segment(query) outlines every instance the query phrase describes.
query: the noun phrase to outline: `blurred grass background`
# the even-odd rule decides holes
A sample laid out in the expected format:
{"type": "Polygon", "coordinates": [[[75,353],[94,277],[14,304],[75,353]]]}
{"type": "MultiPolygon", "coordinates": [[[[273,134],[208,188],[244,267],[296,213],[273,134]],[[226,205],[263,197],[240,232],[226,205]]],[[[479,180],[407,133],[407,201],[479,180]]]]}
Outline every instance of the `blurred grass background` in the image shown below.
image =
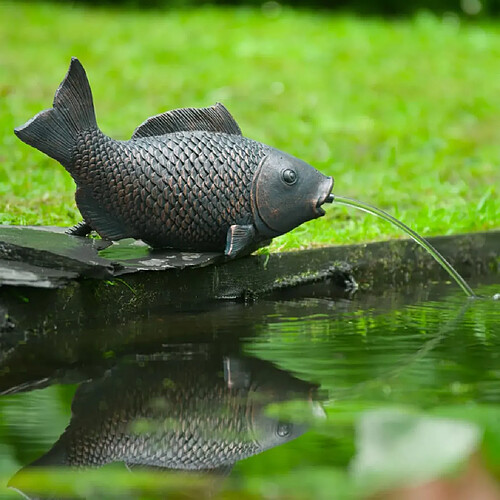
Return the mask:
{"type": "MultiPolygon", "coordinates": [[[[118,139],[128,139],[136,126],[149,116],[177,107],[206,106],[220,100],[228,107],[246,135],[296,155],[336,179],[334,192],[377,205],[395,215],[424,236],[487,230],[500,227],[500,148],[500,25],[493,20],[466,20],[455,14],[419,12],[405,19],[370,17],[320,10],[293,9],[271,2],[258,6],[141,9],[102,7],[76,3],[0,2],[0,224],[73,224],[79,220],[72,179],[58,163],[19,141],[11,131],[41,110],[50,107],[55,90],[66,72],[71,56],[77,56],[85,66],[91,83],[99,125],[106,134],[118,139]]],[[[327,215],[273,241],[272,250],[278,250],[402,237],[400,232],[382,220],[334,205],[327,209],[327,215]]]]}

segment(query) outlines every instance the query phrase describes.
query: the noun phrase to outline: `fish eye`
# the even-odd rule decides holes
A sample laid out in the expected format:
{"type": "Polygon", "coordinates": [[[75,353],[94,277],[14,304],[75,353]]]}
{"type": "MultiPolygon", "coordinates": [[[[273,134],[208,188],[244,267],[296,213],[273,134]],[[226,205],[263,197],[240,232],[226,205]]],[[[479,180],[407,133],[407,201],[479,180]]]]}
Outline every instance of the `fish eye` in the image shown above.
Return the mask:
{"type": "Polygon", "coordinates": [[[291,424],[285,423],[283,422],[279,422],[277,426],[276,433],[279,437],[287,437],[291,432],[291,428],[292,428],[291,424]]]}
{"type": "Polygon", "coordinates": [[[284,182],[289,185],[293,185],[297,180],[297,174],[294,170],[290,169],[286,169],[282,171],[281,175],[284,182]]]}

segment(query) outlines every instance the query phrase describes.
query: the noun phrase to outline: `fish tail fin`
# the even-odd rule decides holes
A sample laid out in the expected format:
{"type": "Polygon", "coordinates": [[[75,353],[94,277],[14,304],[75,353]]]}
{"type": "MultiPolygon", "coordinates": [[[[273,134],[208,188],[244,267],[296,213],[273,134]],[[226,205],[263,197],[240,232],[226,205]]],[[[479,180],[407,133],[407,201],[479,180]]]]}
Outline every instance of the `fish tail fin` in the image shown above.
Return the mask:
{"type": "Polygon", "coordinates": [[[54,467],[63,466],[67,465],[68,453],[65,445],[63,441],[64,433],[58,440],[46,453],[35,460],[23,468],[21,471],[38,467],[54,467]]]}
{"type": "Polygon", "coordinates": [[[68,455],[66,449],[63,444],[59,441],[55,443],[53,447],[46,453],[31,463],[28,467],[49,467],[64,466],[67,462],[68,455]]]}
{"type": "Polygon", "coordinates": [[[65,78],[56,91],[52,108],[39,113],[23,125],[14,130],[15,134],[24,142],[32,146],[58,161],[65,167],[71,166],[73,159],[74,151],[78,137],[83,130],[95,130],[97,127],[91,90],[84,68],[77,58],[72,58],[69,68],[65,78]]]}

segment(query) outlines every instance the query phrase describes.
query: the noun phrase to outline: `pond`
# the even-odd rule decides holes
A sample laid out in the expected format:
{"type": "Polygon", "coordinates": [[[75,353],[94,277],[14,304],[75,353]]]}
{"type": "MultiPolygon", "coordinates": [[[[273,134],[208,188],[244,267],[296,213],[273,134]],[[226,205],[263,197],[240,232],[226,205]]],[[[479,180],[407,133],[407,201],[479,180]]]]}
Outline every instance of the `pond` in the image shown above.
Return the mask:
{"type": "Polygon", "coordinates": [[[450,282],[375,293],[359,291],[350,297],[324,284],[297,288],[251,303],[217,303],[189,310],[154,311],[110,326],[97,324],[81,335],[69,321],[65,330],[48,331],[29,339],[18,339],[0,365],[0,474],[4,498],[20,498],[18,491],[4,487],[8,483],[31,497],[148,498],[178,497],[283,498],[405,498],[409,486],[423,484],[485,493],[496,499],[495,480],[500,473],[500,302],[490,298],[500,291],[498,278],[484,278],[472,286],[485,299],[469,300],[450,282]]]}

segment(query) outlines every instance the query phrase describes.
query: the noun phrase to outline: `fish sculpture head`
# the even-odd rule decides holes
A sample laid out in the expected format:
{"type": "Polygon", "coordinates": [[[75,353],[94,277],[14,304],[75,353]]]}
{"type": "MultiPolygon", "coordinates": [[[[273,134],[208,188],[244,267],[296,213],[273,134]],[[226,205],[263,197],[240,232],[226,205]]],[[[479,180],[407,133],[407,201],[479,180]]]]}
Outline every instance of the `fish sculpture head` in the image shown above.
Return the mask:
{"type": "Polygon", "coordinates": [[[256,443],[258,449],[262,451],[282,445],[299,437],[308,431],[313,420],[325,418],[325,413],[320,402],[317,385],[296,378],[290,374],[271,365],[257,360],[237,360],[230,358],[227,362],[229,366],[236,367],[235,372],[243,373],[247,370],[252,370],[252,381],[247,380],[248,392],[246,405],[249,418],[247,431],[249,439],[256,443]],[[286,406],[292,404],[293,411],[289,408],[283,415],[281,404],[286,406]]]}
{"type": "MultiPolygon", "coordinates": [[[[288,419],[284,420],[272,417],[267,415],[266,408],[262,408],[253,418],[251,425],[251,429],[252,439],[258,444],[260,451],[262,451],[282,445],[299,437],[309,430],[310,425],[306,422],[293,422],[288,419]]],[[[311,409],[317,405],[318,403],[311,403],[311,409]]],[[[312,409],[311,414],[316,413],[312,409]]]]}
{"type": "Polygon", "coordinates": [[[273,148],[269,148],[269,152],[260,163],[254,177],[251,194],[252,202],[252,209],[256,227],[261,234],[268,237],[273,237],[287,232],[307,221],[323,216],[325,212],[322,207],[327,200],[332,190],[334,181],[332,177],[326,176],[307,163],[293,156],[273,148]]]}

